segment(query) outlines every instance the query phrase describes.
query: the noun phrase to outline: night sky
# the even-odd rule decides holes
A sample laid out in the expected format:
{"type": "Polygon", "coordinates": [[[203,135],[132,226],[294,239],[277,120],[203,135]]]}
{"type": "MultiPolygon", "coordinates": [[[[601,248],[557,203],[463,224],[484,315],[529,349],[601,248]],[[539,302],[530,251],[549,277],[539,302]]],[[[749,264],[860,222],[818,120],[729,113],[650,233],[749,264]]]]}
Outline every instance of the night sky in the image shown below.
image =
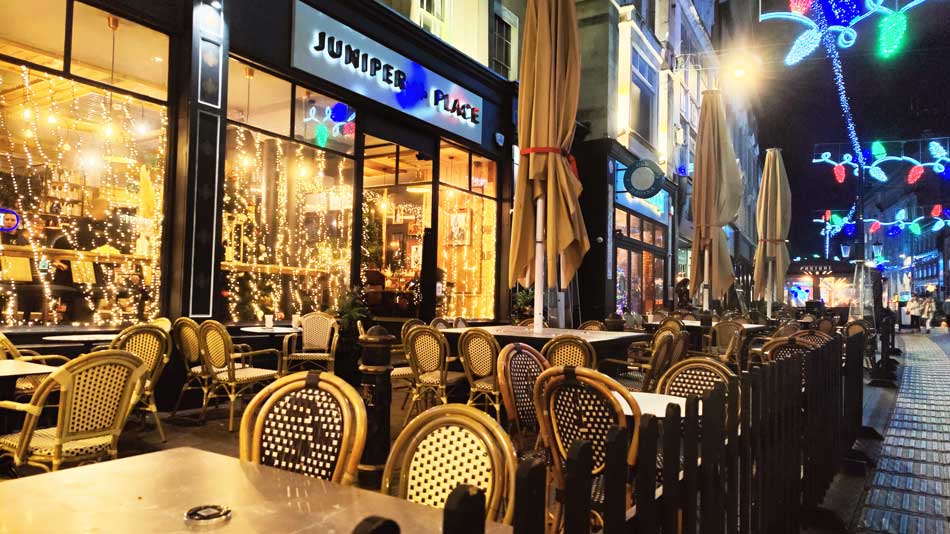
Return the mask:
{"type": "MultiPolygon", "coordinates": [[[[824,239],[819,235],[820,225],[810,222],[825,209],[847,210],[854,201],[855,178],[849,173],[845,184],[839,184],[834,180],[831,166],[811,163],[815,143],[844,142],[848,140],[835,86],[831,64],[822,47],[796,66],[785,67],[783,60],[792,43],[802,30],[802,25],[784,21],[768,21],[755,26],[755,49],[763,61],[758,96],[755,100],[759,122],[759,140],[764,163],[765,148],[782,147],[792,192],[793,217],[790,237],[792,257],[822,252],[824,239]]],[[[950,0],[929,0],[908,11],[908,26],[902,51],[894,59],[882,60],[876,54],[879,15],[857,23],[858,39],[853,47],[839,50],[858,135],[862,143],[880,140],[950,136],[950,0]]],[[[941,189],[939,202],[950,203],[950,186],[941,189]]],[[[921,182],[940,179],[928,171],[921,182]]]]}

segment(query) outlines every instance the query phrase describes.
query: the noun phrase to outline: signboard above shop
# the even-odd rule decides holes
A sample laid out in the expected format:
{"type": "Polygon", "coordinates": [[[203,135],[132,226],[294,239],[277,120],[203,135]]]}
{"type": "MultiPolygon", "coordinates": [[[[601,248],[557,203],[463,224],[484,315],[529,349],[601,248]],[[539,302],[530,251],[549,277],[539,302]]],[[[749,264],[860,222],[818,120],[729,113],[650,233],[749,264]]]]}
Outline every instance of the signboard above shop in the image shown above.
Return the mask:
{"type": "Polygon", "coordinates": [[[477,143],[482,143],[482,98],[310,6],[299,0],[294,3],[294,16],[292,66],[477,143]]]}

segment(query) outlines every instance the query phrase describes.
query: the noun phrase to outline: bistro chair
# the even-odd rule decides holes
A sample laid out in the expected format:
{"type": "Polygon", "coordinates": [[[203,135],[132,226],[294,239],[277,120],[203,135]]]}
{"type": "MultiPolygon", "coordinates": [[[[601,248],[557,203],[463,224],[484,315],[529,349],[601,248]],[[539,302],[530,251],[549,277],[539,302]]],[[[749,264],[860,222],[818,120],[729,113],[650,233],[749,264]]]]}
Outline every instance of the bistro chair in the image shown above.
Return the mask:
{"type": "MultiPolygon", "coordinates": [[[[71,360],[65,356],[57,355],[41,355],[37,352],[29,349],[20,349],[14,345],[10,339],[0,331],[0,360],[9,359],[18,360],[46,365],[67,363],[71,360]]],[[[17,378],[15,385],[15,399],[31,396],[37,385],[49,375],[33,375],[24,377],[17,378]]]]}
{"type": "MultiPolygon", "coordinates": [[[[520,321],[516,326],[525,327],[532,327],[534,324],[534,318],[528,318],[520,321]]],[[[546,320],[542,324],[544,328],[550,327],[546,320]]]]}
{"type": "Polygon", "coordinates": [[[798,321],[810,323],[815,321],[816,319],[815,315],[814,315],[810,313],[805,313],[798,321]]]}
{"type": "Polygon", "coordinates": [[[581,323],[578,327],[579,330],[594,331],[606,331],[607,329],[605,324],[603,321],[595,320],[589,320],[581,323]]]}
{"type": "Polygon", "coordinates": [[[566,462],[568,451],[575,440],[583,439],[591,442],[593,455],[592,472],[594,479],[592,499],[596,505],[603,502],[603,473],[605,468],[607,438],[610,427],[615,426],[629,429],[631,438],[627,456],[628,466],[632,468],[636,463],[639,438],[640,408],[628,390],[616,381],[601,373],[581,367],[555,366],[544,371],[535,382],[533,397],[542,437],[553,462],[551,472],[556,490],[556,497],[554,518],[556,527],[560,526],[562,506],[560,499],[566,488],[566,462]]]}
{"type": "Polygon", "coordinates": [[[833,335],[836,330],[836,325],[834,320],[828,317],[822,317],[816,320],[813,324],[814,329],[828,335],[833,335]]]}
{"type": "Polygon", "coordinates": [[[460,484],[471,485],[485,491],[486,520],[510,524],[514,513],[517,459],[510,439],[498,423],[485,413],[472,407],[459,404],[449,404],[429,409],[411,421],[396,438],[384,469],[381,492],[416,503],[443,509],[450,493],[460,484]]]}
{"type": "MultiPolygon", "coordinates": [[[[186,373],[186,377],[178,398],[171,413],[171,417],[175,417],[186,391],[201,390],[203,399],[207,394],[212,376],[205,370],[200,353],[199,332],[200,327],[195,321],[187,317],[180,317],[173,323],[172,336],[174,344],[182,358],[186,373]]],[[[215,372],[225,371],[227,367],[215,368],[215,372]]],[[[242,363],[234,363],[236,368],[243,367],[242,363]]]]}
{"type": "Polygon", "coordinates": [[[496,368],[500,347],[497,341],[490,333],[483,329],[477,328],[471,328],[462,333],[458,342],[458,350],[469,385],[469,398],[467,404],[473,406],[480,400],[493,408],[497,420],[501,421],[500,394],[496,379],[496,368]]]}
{"type": "Polygon", "coordinates": [[[692,395],[701,396],[715,387],[716,383],[721,383],[725,386],[734,374],[730,369],[720,362],[714,359],[705,357],[693,357],[681,361],[671,366],[659,379],[656,389],[657,393],[682,397],[688,397],[692,395]]]}
{"type": "Polygon", "coordinates": [[[279,352],[273,348],[249,352],[234,352],[231,337],[224,326],[217,321],[207,320],[199,327],[199,347],[205,373],[209,376],[208,390],[204,397],[201,414],[202,421],[204,419],[209,401],[226,396],[229,401],[229,419],[228,428],[229,432],[234,431],[234,419],[235,401],[245,394],[252,392],[254,388],[276,378],[277,371],[253,367],[252,358],[256,356],[271,355],[279,357],[279,352]],[[244,365],[239,367],[235,364],[239,358],[244,365]],[[218,394],[219,389],[224,394],[218,394]]]}
{"type": "Polygon", "coordinates": [[[648,363],[652,358],[652,353],[655,349],[660,338],[666,334],[679,334],[682,330],[672,325],[666,325],[657,329],[653,334],[651,341],[647,342],[644,341],[634,342],[629,345],[627,351],[627,361],[613,360],[604,360],[619,363],[625,365],[629,362],[634,364],[638,363],[643,364],[648,363]]]}
{"type": "Polygon", "coordinates": [[[437,317],[431,320],[429,327],[430,326],[439,330],[448,328],[452,328],[452,322],[445,318],[441,317],[437,317]]]}
{"type": "Polygon", "coordinates": [[[170,334],[172,330],[173,324],[169,318],[165,317],[159,317],[149,321],[148,324],[158,327],[170,334]]]}
{"type": "MultiPolygon", "coordinates": [[[[332,315],[322,312],[311,312],[301,318],[302,352],[295,352],[295,342],[288,345],[285,354],[280,357],[279,374],[283,375],[290,372],[295,362],[299,365],[308,362],[316,362],[324,364],[328,372],[333,373],[336,349],[340,327],[338,320],[332,315]]],[[[290,339],[295,340],[295,336],[290,339]]]]}
{"type": "Polygon", "coordinates": [[[697,321],[699,320],[697,316],[694,313],[690,312],[686,312],[681,316],[681,320],[684,321],[697,321]]]}
{"type": "Polygon", "coordinates": [[[704,352],[713,357],[717,357],[725,361],[729,361],[730,357],[735,358],[738,362],[737,354],[730,354],[730,347],[735,353],[740,349],[744,340],[745,328],[742,324],[734,320],[721,321],[712,326],[710,333],[703,336],[704,346],[704,352]]]}
{"type": "Polygon", "coordinates": [[[462,317],[457,317],[454,321],[453,325],[455,329],[456,328],[467,328],[469,327],[468,320],[462,317]]]}
{"type": "Polygon", "coordinates": [[[765,345],[762,350],[764,356],[762,361],[767,362],[780,361],[796,355],[806,356],[807,352],[815,348],[811,343],[794,337],[788,337],[786,338],[778,338],[774,339],[765,345]]]}
{"type": "Polygon", "coordinates": [[[165,434],[154,398],[154,389],[170,359],[171,343],[168,333],[157,325],[147,324],[141,324],[128,327],[117,335],[110,344],[109,349],[127,351],[139,357],[143,362],[146,369],[143,386],[134,408],[142,412],[143,421],[146,413],[151,413],[156,423],[156,427],[163,443],[167,440],[165,434]]]}
{"type": "Polygon", "coordinates": [[[554,337],[542,347],[541,353],[552,366],[574,366],[592,368],[596,368],[596,351],[588,341],[578,336],[568,334],[554,337]]]}
{"type": "Polygon", "coordinates": [[[66,463],[79,463],[117,457],[119,437],[130,412],[129,407],[135,398],[147,369],[140,358],[128,352],[119,350],[105,350],[79,356],[50,373],[37,387],[29,403],[0,401],[0,408],[26,413],[21,432],[0,436],[0,456],[11,457],[16,466],[31,465],[47,471],[57,471],[66,463]],[[39,417],[50,393],[59,392],[57,426],[37,429],[39,417]]]}
{"type": "Polygon", "coordinates": [[[685,325],[681,319],[673,317],[667,317],[660,320],[658,325],[658,329],[666,327],[670,327],[676,331],[681,331],[686,329],[685,325]]]}
{"type": "Polygon", "coordinates": [[[688,333],[684,332],[676,333],[668,332],[659,340],[657,349],[652,352],[650,363],[644,364],[630,364],[617,380],[631,391],[652,392],[656,389],[657,380],[675,363],[681,360],[685,356],[688,333]]]}
{"type": "Polygon", "coordinates": [[[801,330],[800,325],[795,321],[790,321],[778,327],[772,337],[788,337],[797,332],[801,330]]]}
{"type": "Polygon", "coordinates": [[[328,372],[310,371],[295,373],[281,378],[265,387],[249,402],[241,419],[240,432],[240,458],[244,461],[265,465],[350,486],[356,482],[357,470],[367,436],[367,417],[363,401],[358,392],[344,380],[328,372]]]}
{"type": "Polygon", "coordinates": [[[502,348],[498,357],[497,367],[498,385],[505,408],[507,418],[512,429],[512,434],[516,436],[519,442],[519,451],[523,453],[528,450],[526,443],[531,432],[540,440],[540,430],[533,400],[533,388],[538,376],[550,366],[547,360],[535,349],[523,343],[511,343],[502,348]]]}
{"type": "Polygon", "coordinates": [[[408,357],[413,374],[414,381],[412,386],[410,407],[406,417],[407,424],[415,413],[420,413],[424,404],[431,402],[448,404],[447,391],[461,383],[466,377],[464,372],[448,371],[448,363],[449,345],[444,335],[436,328],[429,326],[420,326],[409,329],[405,343],[408,357]]]}
{"type": "Polygon", "coordinates": [[[425,326],[424,322],[418,319],[413,318],[404,322],[401,328],[400,341],[399,345],[394,348],[393,359],[390,361],[393,368],[390,375],[394,390],[406,390],[407,394],[404,399],[402,407],[404,409],[409,400],[410,396],[409,392],[412,388],[415,381],[414,374],[407,358],[408,350],[406,349],[405,342],[409,331],[416,326],[425,326]]]}
{"type": "Polygon", "coordinates": [[[833,340],[832,336],[819,331],[811,329],[797,331],[790,336],[791,338],[804,341],[811,343],[817,347],[821,347],[833,340]]]}

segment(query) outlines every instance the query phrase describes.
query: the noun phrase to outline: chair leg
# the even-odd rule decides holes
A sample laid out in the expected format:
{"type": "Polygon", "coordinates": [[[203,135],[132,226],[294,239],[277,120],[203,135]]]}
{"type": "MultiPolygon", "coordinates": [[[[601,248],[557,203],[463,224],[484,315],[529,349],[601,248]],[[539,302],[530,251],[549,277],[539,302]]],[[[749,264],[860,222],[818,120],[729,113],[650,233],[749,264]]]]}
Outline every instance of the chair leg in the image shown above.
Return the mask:
{"type": "Polygon", "coordinates": [[[154,401],[154,396],[150,395],[149,401],[149,405],[148,409],[152,414],[155,420],[157,429],[161,439],[164,444],[167,440],[162,424],[156,405],[154,401]]]}
{"type": "Polygon", "coordinates": [[[200,414],[199,419],[202,423],[206,422],[206,414],[208,405],[212,395],[214,391],[210,388],[203,390],[203,399],[202,406],[200,414]]]}
{"type": "Polygon", "coordinates": [[[234,418],[235,404],[237,397],[236,393],[229,391],[229,420],[228,429],[229,433],[234,431],[234,418]]]}
{"type": "Polygon", "coordinates": [[[183,385],[177,400],[171,413],[171,417],[175,417],[176,414],[179,408],[189,382],[187,380],[186,383],[183,385]]]}

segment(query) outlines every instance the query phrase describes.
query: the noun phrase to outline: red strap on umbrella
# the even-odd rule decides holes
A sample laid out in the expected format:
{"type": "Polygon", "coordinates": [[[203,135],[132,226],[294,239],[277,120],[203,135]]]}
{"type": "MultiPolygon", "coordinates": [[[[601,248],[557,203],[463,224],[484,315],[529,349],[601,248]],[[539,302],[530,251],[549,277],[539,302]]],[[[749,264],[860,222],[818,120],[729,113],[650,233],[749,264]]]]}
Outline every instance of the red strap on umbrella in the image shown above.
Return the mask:
{"type": "Polygon", "coordinates": [[[523,156],[536,153],[559,154],[567,159],[570,164],[571,169],[575,177],[579,178],[579,174],[574,156],[569,152],[559,147],[529,147],[520,149],[520,155],[523,156]]]}

